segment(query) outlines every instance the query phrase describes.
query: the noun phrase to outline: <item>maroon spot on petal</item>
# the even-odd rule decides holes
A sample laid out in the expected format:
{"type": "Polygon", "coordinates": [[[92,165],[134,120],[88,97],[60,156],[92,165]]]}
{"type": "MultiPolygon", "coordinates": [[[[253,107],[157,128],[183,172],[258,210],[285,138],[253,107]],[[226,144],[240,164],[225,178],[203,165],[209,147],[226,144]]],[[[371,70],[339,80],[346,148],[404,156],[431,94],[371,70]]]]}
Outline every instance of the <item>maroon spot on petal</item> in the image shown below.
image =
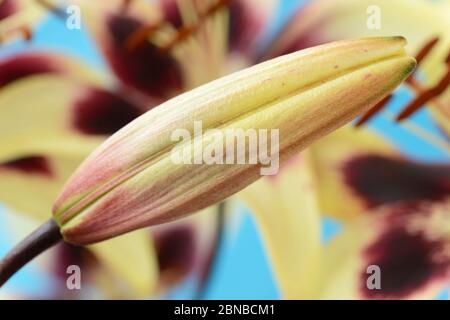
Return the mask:
{"type": "MultiPolygon", "coordinates": [[[[381,289],[369,289],[367,286],[367,280],[370,275],[366,272],[366,268],[362,271],[360,288],[364,297],[370,299],[401,299],[409,297],[413,293],[425,288],[429,284],[433,282],[446,277],[450,266],[450,259],[437,259],[435,254],[443,251],[444,247],[444,243],[436,240],[427,239],[421,232],[411,233],[405,229],[405,219],[394,219],[399,217],[398,212],[392,212],[392,218],[389,222],[388,230],[379,236],[376,242],[373,243],[365,250],[363,255],[366,262],[366,266],[375,265],[380,268],[381,275],[380,279],[381,289]]],[[[396,205],[395,211],[404,211],[401,215],[408,216],[411,212],[411,205],[400,206],[396,205]]]]}
{"type": "Polygon", "coordinates": [[[346,162],[342,167],[345,182],[352,190],[357,195],[364,200],[366,204],[369,208],[384,204],[405,200],[440,200],[450,195],[450,166],[446,165],[427,165],[408,161],[400,159],[389,158],[375,155],[367,155],[353,158],[346,162]]]}
{"type": "Polygon", "coordinates": [[[172,24],[175,28],[177,28],[181,27],[183,23],[181,15],[176,0],[164,0],[160,1],[165,20],[172,24]]]}
{"type": "Polygon", "coordinates": [[[90,88],[81,96],[75,101],[73,111],[73,123],[76,129],[86,134],[99,135],[108,135],[112,134],[142,114],[142,111],[134,105],[120,97],[110,92],[99,89],[90,88]]]}
{"type": "Polygon", "coordinates": [[[56,252],[54,263],[52,266],[54,274],[59,278],[66,279],[68,275],[67,272],[67,268],[72,265],[79,266],[82,270],[86,265],[87,255],[87,251],[82,247],[76,246],[66,243],[61,243],[55,248],[56,252]]]}
{"type": "Polygon", "coordinates": [[[80,299],[83,293],[83,288],[89,286],[93,272],[91,271],[98,269],[100,265],[98,260],[91,252],[80,246],[76,246],[68,243],[62,242],[52,249],[54,252],[49,268],[51,273],[54,277],[55,282],[49,297],[55,299],[80,299]],[[73,266],[78,267],[81,273],[80,281],[82,290],[68,290],[67,284],[70,276],[75,275],[76,269],[72,269],[73,266]]]}
{"type": "Polygon", "coordinates": [[[2,0],[4,1],[0,2],[0,21],[6,18],[15,13],[18,9],[18,8],[14,2],[16,0],[2,0]]]}
{"type": "Polygon", "coordinates": [[[171,283],[177,282],[181,279],[189,272],[190,272],[194,264],[196,247],[195,240],[195,235],[193,229],[186,226],[179,226],[171,229],[164,230],[155,234],[155,244],[159,266],[161,272],[163,276],[166,275],[167,279],[165,279],[171,283]]]}
{"type": "Polygon", "coordinates": [[[16,159],[6,162],[0,163],[0,169],[14,170],[22,172],[22,173],[48,176],[52,175],[51,167],[48,161],[45,157],[41,156],[30,156],[16,159]]]}
{"type": "Polygon", "coordinates": [[[125,45],[127,38],[135,31],[144,25],[137,20],[130,17],[120,16],[111,16],[108,20],[107,24],[111,39],[111,47],[106,50],[108,59],[114,72],[125,84],[137,89],[151,96],[162,98],[166,98],[171,95],[176,91],[180,91],[183,84],[181,70],[178,63],[169,53],[163,52],[153,44],[147,41],[143,42],[132,50],[128,50],[125,45]]]}
{"type": "Polygon", "coordinates": [[[47,56],[43,54],[20,54],[7,59],[0,62],[0,88],[16,80],[20,79],[24,77],[43,73],[47,73],[58,72],[62,71],[61,67],[56,64],[56,61],[52,60],[51,57],[47,56]]]}

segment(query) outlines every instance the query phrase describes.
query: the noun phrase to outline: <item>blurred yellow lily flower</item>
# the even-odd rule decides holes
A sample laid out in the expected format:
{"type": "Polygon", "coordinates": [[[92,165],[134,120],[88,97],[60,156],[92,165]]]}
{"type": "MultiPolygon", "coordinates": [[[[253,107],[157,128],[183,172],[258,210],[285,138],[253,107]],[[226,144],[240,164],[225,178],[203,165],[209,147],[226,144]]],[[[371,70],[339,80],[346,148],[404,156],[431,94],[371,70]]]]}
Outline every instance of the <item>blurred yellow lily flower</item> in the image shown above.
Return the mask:
{"type": "MultiPolygon", "coordinates": [[[[202,70],[206,72],[200,76],[200,68],[188,69],[192,64],[192,54],[202,53],[194,46],[189,46],[191,58],[187,64],[182,54],[175,57],[173,50],[161,55],[157,46],[144,40],[132,50],[127,49],[126,43],[148,25],[162,21],[168,22],[164,33],[175,35],[184,23],[192,23],[199,12],[198,2],[185,2],[181,8],[175,1],[162,1],[151,4],[146,1],[130,1],[127,10],[123,10],[125,1],[116,0],[107,2],[99,1],[73,1],[83,7],[83,15],[105,60],[111,68],[112,76],[97,73],[72,57],[44,52],[27,52],[5,57],[0,63],[1,136],[0,159],[0,199],[10,207],[29,214],[39,222],[48,217],[53,202],[64,182],[86,156],[108,136],[156,104],[176,94],[215,78],[226,70],[235,70],[224,63],[228,30],[227,18],[229,6],[225,4],[206,16],[207,23],[197,23],[201,28],[192,35],[196,41],[214,51],[217,62],[202,70]],[[215,40],[214,45],[203,41],[205,34],[215,40]],[[29,194],[27,201],[23,201],[23,193],[29,194]],[[29,97],[33,97],[33,106],[29,102],[29,97]],[[52,92],[44,97],[43,92],[52,92]]],[[[153,287],[170,287],[164,279],[168,278],[173,286],[175,274],[186,275],[186,264],[162,249],[156,252],[144,231],[134,249],[142,252],[133,256],[120,248],[126,247],[114,239],[110,246],[103,245],[92,251],[106,268],[118,270],[117,265],[107,265],[120,259],[140,268],[125,268],[120,272],[129,272],[129,276],[121,276],[133,290],[128,295],[143,297],[154,293],[153,287]],[[161,279],[155,283],[155,260],[161,279]],[[149,260],[143,258],[149,255],[158,255],[149,260]],[[146,263],[141,263],[136,257],[142,257],[146,263]],[[174,276],[166,277],[167,269],[174,276]],[[141,279],[139,284],[132,279],[141,279]]],[[[261,37],[276,1],[267,1],[263,4],[245,0],[234,3],[230,16],[234,22],[228,25],[234,29],[230,38],[234,52],[250,53],[251,44],[261,37]],[[235,28],[250,20],[252,28],[245,27],[245,33],[235,28]]],[[[193,245],[180,249],[178,255],[189,257],[197,251],[195,260],[208,260],[213,249],[199,250],[199,239],[211,245],[216,241],[218,216],[207,218],[188,218],[184,225],[193,230],[193,245]],[[206,239],[199,236],[198,226],[211,231],[206,239]],[[205,219],[211,223],[204,224],[205,219]]],[[[158,233],[157,247],[166,248],[165,243],[179,243],[179,233],[168,231],[158,233]],[[165,232],[171,236],[162,236],[165,232]]],[[[61,12],[57,1],[23,1],[43,11],[61,12]]],[[[28,16],[23,7],[13,7],[18,16],[28,16]]],[[[11,1],[3,1],[1,8],[6,9],[10,8],[11,1]]],[[[31,20],[23,20],[25,26],[30,27],[31,20]]],[[[192,274],[193,266],[188,271],[192,274]]]]}
{"type": "Polygon", "coordinates": [[[22,37],[30,41],[32,24],[36,23],[43,15],[46,11],[34,1],[20,0],[0,0],[0,44],[3,44],[17,38],[22,37]]]}
{"type": "Polygon", "coordinates": [[[450,22],[449,18],[450,4],[446,1],[412,0],[400,0],[396,1],[382,0],[371,1],[367,0],[352,0],[348,1],[332,0],[314,0],[307,3],[284,28],[276,39],[271,45],[266,57],[271,57],[327,42],[357,37],[376,36],[402,35],[408,39],[407,51],[411,53],[425,53],[420,62],[418,72],[420,80],[408,81],[408,85],[418,98],[411,102],[398,117],[399,121],[407,117],[424,105],[428,105],[439,126],[449,134],[450,120],[450,68],[449,64],[450,50],[450,22]]]}
{"type": "Polygon", "coordinates": [[[246,188],[237,195],[251,208],[260,227],[283,297],[291,299],[390,299],[432,298],[447,285],[446,273],[450,270],[448,222],[450,189],[450,168],[448,164],[432,165],[408,161],[380,137],[370,132],[346,127],[320,140],[286,165],[276,177],[266,177],[246,188]],[[344,222],[342,232],[327,245],[321,245],[321,218],[323,213],[344,222]],[[371,291],[366,285],[369,275],[367,268],[374,265],[381,269],[381,289],[371,291]]]}
{"type": "MultiPolygon", "coordinates": [[[[264,178],[238,194],[253,209],[267,246],[275,275],[284,298],[353,299],[398,299],[433,298],[448,285],[448,273],[450,269],[448,224],[450,185],[450,168],[448,163],[428,164],[410,161],[380,137],[367,131],[358,131],[352,128],[344,128],[316,143],[294,162],[283,170],[275,180],[264,178]],[[343,222],[343,231],[325,247],[320,247],[320,217],[324,214],[343,222]],[[375,290],[367,285],[374,267],[380,270],[381,288],[375,290]],[[301,218],[310,222],[306,226],[301,218]],[[309,270],[306,274],[297,270],[309,270]]],[[[410,77],[406,83],[417,96],[399,116],[399,120],[425,104],[429,105],[431,113],[440,127],[449,135],[449,112],[450,100],[448,55],[450,50],[449,2],[416,0],[408,1],[362,1],[314,0],[303,6],[270,46],[266,58],[331,41],[359,36],[401,34],[408,38],[407,52],[416,53],[419,64],[415,77],[410,77]],[[380,28],[368,25],[379,16],[380,28]]],[[[388,97],[361,119],[360,123],[367,121],[388,102],[388,97]]],[[[440,145],[447,149],[448,144],[444,141],[440,145]]]]}

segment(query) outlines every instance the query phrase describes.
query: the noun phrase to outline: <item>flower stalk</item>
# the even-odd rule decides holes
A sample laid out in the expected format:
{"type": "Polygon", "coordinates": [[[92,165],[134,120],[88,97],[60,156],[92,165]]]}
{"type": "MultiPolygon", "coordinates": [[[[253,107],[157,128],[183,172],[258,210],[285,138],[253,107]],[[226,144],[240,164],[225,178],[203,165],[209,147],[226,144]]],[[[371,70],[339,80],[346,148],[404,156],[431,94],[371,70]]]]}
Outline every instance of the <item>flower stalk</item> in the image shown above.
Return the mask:
{"type": "Polygon", "coordinates": [[[43,224],[37,229],[23,240],[9,252],[7,256],[0,261],[0,288],[12,276],[25,265],[37,256],[48,249],[55,245],[62,240],[62,236],[59,227],[53,219],[49,219],[46,223],[43,224]]]}

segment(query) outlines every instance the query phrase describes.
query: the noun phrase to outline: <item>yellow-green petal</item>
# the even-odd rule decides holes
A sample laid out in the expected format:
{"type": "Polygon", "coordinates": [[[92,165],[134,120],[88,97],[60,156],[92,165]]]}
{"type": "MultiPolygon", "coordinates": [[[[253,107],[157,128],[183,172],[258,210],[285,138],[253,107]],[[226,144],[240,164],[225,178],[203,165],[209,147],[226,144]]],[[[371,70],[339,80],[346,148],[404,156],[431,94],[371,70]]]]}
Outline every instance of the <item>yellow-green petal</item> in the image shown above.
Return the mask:
{"type": "Polygon", "coordinates": [[[432,299],[448,285],[448,273],[450,269],[449,238],[449,203],[448,199],[442,202],[399,202],[395,204],[387,205],[371,211],[350,223],[346,224],[341,234],[336,237],[326,249],[323,255],[323,272],[320,278],[322,282],[320,293],[317,298],[326,299],[432,299]]]}
{"type": "Polygon", "coordinates": [[[317,289],[321,265],[320,261],[321,249],[320,239],[321,229],[320,225],[321,217],[317,200],[317,189],[314,181],[309,153],[305,151],[300,155],[296,156],[289,161],[277,176],[263,178],[238,193],[237,197],[243,200],[253,212],[258,225],[276,278],[283,298],[288,299],[305,299],[313,297],[317,289]]]}

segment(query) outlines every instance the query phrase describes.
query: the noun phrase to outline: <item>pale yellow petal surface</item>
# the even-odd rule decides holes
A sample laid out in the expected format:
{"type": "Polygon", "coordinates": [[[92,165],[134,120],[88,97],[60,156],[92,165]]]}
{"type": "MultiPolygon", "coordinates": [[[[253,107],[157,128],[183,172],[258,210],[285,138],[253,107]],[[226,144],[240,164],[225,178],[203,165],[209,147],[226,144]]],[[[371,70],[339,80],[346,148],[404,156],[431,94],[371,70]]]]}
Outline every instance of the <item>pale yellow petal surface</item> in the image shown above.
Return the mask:
{"type": "Polygon", "coordinates": [[[74,102],[85,94],[83,86],[77,81],[55,75],[39,75],[19,80],[2,89],[0,96],[0,161],[6,161],[29,154],[36,154],[59,153],[78,155],[85,155],[104,140],[104,136],[87,135],[77,130],[73,123],[74,111],[74,102]]]}
{"type": "Polygon", "coordinates": [[[437,104],[432,104],[435,106],[431,110],[432,115],[433,115],[437,122],[439,127],[448,138],[450,138],[450,90],[447,90],[444,94],[437,99],[440,102],[437,104]]]}
{"type": "Polygon", "coordinates": [[[66,154],[61,155],[53,154],[39,154],[44,157],[40,161],[44,162],[48,172],[36,172],[24,170],[6,166],[0,162],[0,202],[9,207],[20,212],[27,214],[41,222],[45,221],[51,217],[51,209],[55,198],[68,178],[79,165],[86,155],[66,154]]]}
{"type": "Polygon", "coordinates": [[[433,37],[440,36],[440,41],[430,54],[429,59],[423,62],[422,69],[427,72],[428,81],[435,82],[445,70],[443,63],[450,47],[450,22],[447,16],[446,11],[440,1],[416,0],[377,0],[373,1],[367,0],[320,0],[312,1],[300,10],[297,18],[292,20],[289,26],[281,35],[272,49],[277,51],[290,46],[303,37],[308,36],[313,45],[325,42],[358,37],[402,35],[408,40],[407,50],[409,54],[414,54],[433,37]]]}
{"type": "Polygon", "coordinates": [[[150,236],[148,230],[141,230],[90,246],[89,248],[101,262],[103,267],[108,269],[120,279],[126,283],[130,292],[128,297],[144,298],[150,296],[155,288],[158,281],[159,276],[155,250],[150,236]]]}
{"type": "MultiPolygon", "coordinates": [[[[297,47],[312,46],[325,42],[364,36],[378,36],[401,35],[408,39],[407,52],[414,55],[432,39],[438,36],[439,40],[420,65],[418,76],[424,88],[430,87],[438,83],[445,74],[448,68],[444,62],[450,51],[450,4],[446,1],[410,0],[344,0],[314,0],[303,7],[274,43],[268,56],[274,56],[297,47]]],[[[447,88],[444,94],[428,103],[430,108],[438,123],[448,135],[450,124],[450,89],[447,88]]]]}
{"type": "Polygon", "coordinates": [[[432,299],[447,286],[447,275],[450,268],[449,238],[449,199],[443,202],[401,202],[376,209],[345,225],[344,229],[331,243],[326,249],[323,255],[321,282],[321,290],[317,298],[326,299],[432,299]],[[378,285],[375,279],[372,275],[377,275],[379,280],[378,285]]]}
{"type": "Polygon", "coordinates": [[[317,288],[320,266],[320,211],[317,203],[316,188],[311,171],[309,153],[305,152],[289,161],[277,176],[264,178],[251,185],[237,194],[238,198],[242,199],[252,211],[259,227],[263,241],[266,246],[275,277],[277,279],[282,296],[286,299],[300,299],[311,298],[317,288]]]}
{"type": "Polygon", "coordinates": [[[214,205],[198,212],[194,215],[166,224],[155,226],[150,229],[159,259],[160,275],[158,281],[158,288],[157,293],[163,294],[190,277],[197,281],[200,288],[203,284],[204,280],[210,276],[211,269],[213,261],[211,259],[216,253],[219,238],[220,228],[226,228],[223,224],[225,217],[219,217],[219,205],[214,205]]]}
{"type": "Polygon", "coordinates": [[[345,177],[344,166],[354,158],[366,156],[398,156],[398,152],[394,148],[394,147],[380,136],[368,130],[362,130],[349,126],[338,130],[314,144],[308,149],[313,160],[313,169],[318,189],[318,193],[321,212],[332,217],[345,220],[363,214],[367,209],[364,199],[359,198],[346,182],[345,177]]]}

